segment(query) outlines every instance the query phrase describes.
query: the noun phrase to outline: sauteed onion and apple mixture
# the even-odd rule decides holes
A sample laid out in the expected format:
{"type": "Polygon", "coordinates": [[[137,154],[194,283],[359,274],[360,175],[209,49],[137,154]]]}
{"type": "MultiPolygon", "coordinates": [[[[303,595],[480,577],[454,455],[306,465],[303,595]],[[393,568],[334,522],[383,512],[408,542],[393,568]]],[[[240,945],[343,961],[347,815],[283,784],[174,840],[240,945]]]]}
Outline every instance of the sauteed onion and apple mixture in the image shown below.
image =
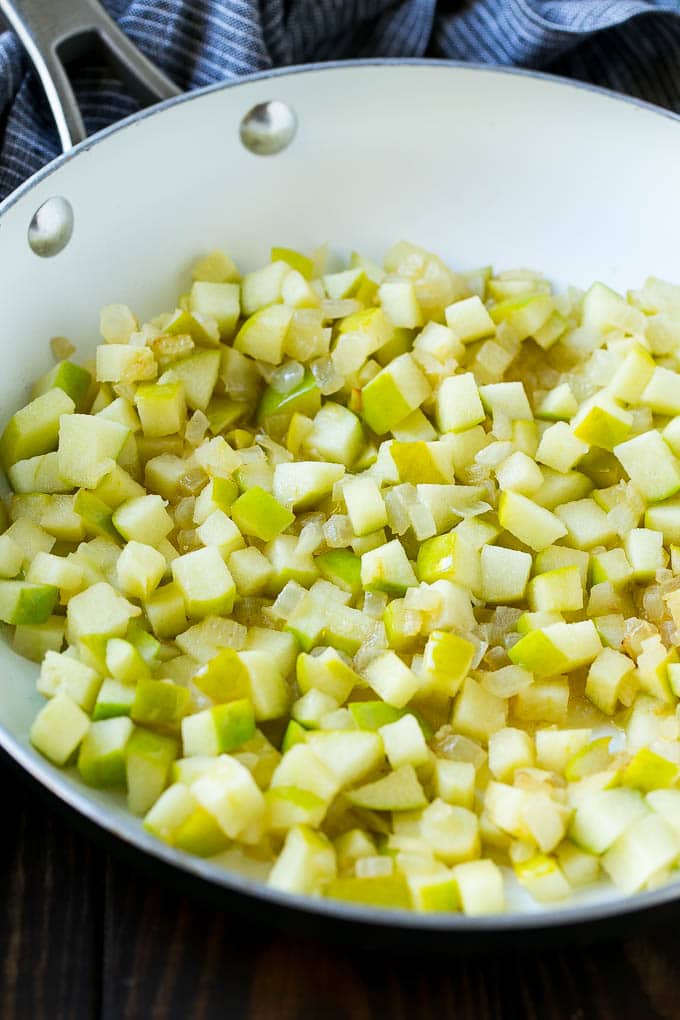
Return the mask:
{"type": "Polygon", "coordinates": [[[124,304],[104,307],[95,360],[79,366],[67,339],[52,340],[56,361],[3,431],[0,455],[12,491],[0,506],[0,618],[13,627],[13,649],[39,663],[38,690],[46,699],[30,730],[33,745],[56,765],[74,766],[87,784],[121,790],[147,830],[172,847],[261,874],[275,889],[419,911],[501,912],[516,881],[539,903],[557,903],[604,877],[629,894],[672,877],[680,854],[680,288],[653,277],[624,297],[601,283],[555,295],[545,277],[531,270],[453,272],[435,255],[404,241],[389,250],[382,266],[355,253],[339,271],[329,271],[324,248],[311,255],[274,247],[269,264],[242,276],[228,255],[213,251],[193,268],[193,283],[176,308],[142,325],[124,304]]]}

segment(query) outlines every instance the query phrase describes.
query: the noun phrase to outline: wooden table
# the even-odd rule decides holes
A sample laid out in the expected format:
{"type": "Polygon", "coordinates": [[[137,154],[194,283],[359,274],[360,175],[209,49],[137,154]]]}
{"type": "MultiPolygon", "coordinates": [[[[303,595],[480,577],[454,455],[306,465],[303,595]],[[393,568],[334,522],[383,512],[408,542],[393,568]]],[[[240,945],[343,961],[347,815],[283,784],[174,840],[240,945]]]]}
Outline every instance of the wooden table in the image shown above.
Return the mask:
{"type": "Polygon", "coordinates": [[[646,929],[634,937],[595,946],[555,947],[529,953],[514,949],[485,956],[427,958],[334,947],[308,939],[294,938],[235,919],[226,912],[197,905],[139,872],[79,834],[5,765],[0,766],[3,811],[2,866],[0,878],[0,1020],[88,1020],[101,1017],[107,1020],[213,1020],[327,1020],[421,1020],[553,1020],[680,1018],[680,938],[678,924],[646,929]]]}

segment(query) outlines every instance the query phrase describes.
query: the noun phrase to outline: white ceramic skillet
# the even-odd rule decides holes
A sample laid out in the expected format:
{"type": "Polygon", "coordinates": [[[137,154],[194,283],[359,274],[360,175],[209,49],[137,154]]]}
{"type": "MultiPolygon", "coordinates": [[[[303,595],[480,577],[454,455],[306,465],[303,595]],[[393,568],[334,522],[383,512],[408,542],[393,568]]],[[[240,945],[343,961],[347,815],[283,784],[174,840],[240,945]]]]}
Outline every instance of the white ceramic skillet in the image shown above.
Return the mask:
{"type": "MultiPolygon", "coordinates": [[[[0,8],[21,32],[46,86],[66,152],[0,205],[0,417],[4,420],[27,399],[31,381],[50,367],[49,337],[66,334],[86,356],[96,345],[99,307],[122,300],[146,318],[172,305],[193,259],[210,248],[225,247],[244,268],[264,263],[272,243],[310,249],[327,240],[338,252],[355,248],[377,258],[402,236],[437,252],[453,266],[537,267],[562,283],[586,284],[599,277],[619,289],[638,285],[649,273],[680,281],[680,124],[673,114],[599,90],[541,75],[441,62],[383,61],[312,66],[258,75],[173,98],[68,149],[85,134],[57,56],[95,32],[105,35],[120,64],[144,82],[143,95],[171,96],[176,90],[102,21],[93,0],[53,0],[47,26],[44,2],[0,0],[0,8]]],[[[680,899],[680,882],[629,899],[604,886],[558,910],[538,908],[517,897],[507,915],[476,919],[458,915],[418,915],[295,897],[270,890],[258,880],[174,850],[149,836],[120,800],[86,787],[76,775],[56,769],[29,746],[28,728],[41,700],[35,691],[36,666],[14,655],[6,643],[0,643],[0,744],[13,759],[61,801],[151,860],[154,868],[210,883],[213,893],[246,894],[252,908],[290,907],[329,919],[433,934],[459,932],[471,939],[611,919],[680,899]]]]}

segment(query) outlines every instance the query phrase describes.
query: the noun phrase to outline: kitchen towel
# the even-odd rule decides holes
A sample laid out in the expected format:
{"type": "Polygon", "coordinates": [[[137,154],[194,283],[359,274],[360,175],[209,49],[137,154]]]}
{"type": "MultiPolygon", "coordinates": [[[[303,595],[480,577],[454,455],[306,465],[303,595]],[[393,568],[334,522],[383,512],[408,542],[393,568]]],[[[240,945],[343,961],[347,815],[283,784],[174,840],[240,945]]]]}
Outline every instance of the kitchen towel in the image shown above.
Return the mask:
{"type": "MultiPolygon", "coordinates": [[[[191,89],[273,67],[338,59],[380,57],[438,58],[534,68],[602,85],[680,111],[680,0],[463,0],[438,3],[432,0],[149,0],[104,0],[104,5],[134,42],[183,89],[191,89]]],[[[31,72],[18,40],[8,31],[0,35],[0,200],[59,152],[58,138],[38,81],[31,72]]],[[[88,130],[92,133],[135,111],[137,105],[93,54],[70,69],[88,130]]],[[[549,153],[546,160],[559,158],[559,153],[549,153]]],[[[612,158],[625,158],[625,148],[612,158]]]]}

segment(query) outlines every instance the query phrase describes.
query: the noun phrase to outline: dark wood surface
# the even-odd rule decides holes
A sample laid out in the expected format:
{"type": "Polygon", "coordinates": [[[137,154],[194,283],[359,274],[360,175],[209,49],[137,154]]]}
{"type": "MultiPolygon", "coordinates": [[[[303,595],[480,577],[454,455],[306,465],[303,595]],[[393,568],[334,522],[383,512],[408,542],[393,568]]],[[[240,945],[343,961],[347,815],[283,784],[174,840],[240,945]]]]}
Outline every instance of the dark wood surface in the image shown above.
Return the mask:
{"type": "Polygon", "coordinates": [[[430,957],[416,951],[404,954],[371,951],[361,946],[338,947],[320,939],[288,936],[261,924],[246,923],[227,910],[196,904],[85,837],[3,764],[0,768],[0,788],[3,792],[0,891],[0,1020],[90,1020],[161,1020],[178,1017],[182,1020],[316,1020],[371,1020],[375,1018],[451,1020],[553,1020],[680,1018],[680,925],[672,918],[661,926],[647,922],[629,936],[594,945],[547,946],[528,951],[514,947],[463,957],[457,949],[430,957]]]}

